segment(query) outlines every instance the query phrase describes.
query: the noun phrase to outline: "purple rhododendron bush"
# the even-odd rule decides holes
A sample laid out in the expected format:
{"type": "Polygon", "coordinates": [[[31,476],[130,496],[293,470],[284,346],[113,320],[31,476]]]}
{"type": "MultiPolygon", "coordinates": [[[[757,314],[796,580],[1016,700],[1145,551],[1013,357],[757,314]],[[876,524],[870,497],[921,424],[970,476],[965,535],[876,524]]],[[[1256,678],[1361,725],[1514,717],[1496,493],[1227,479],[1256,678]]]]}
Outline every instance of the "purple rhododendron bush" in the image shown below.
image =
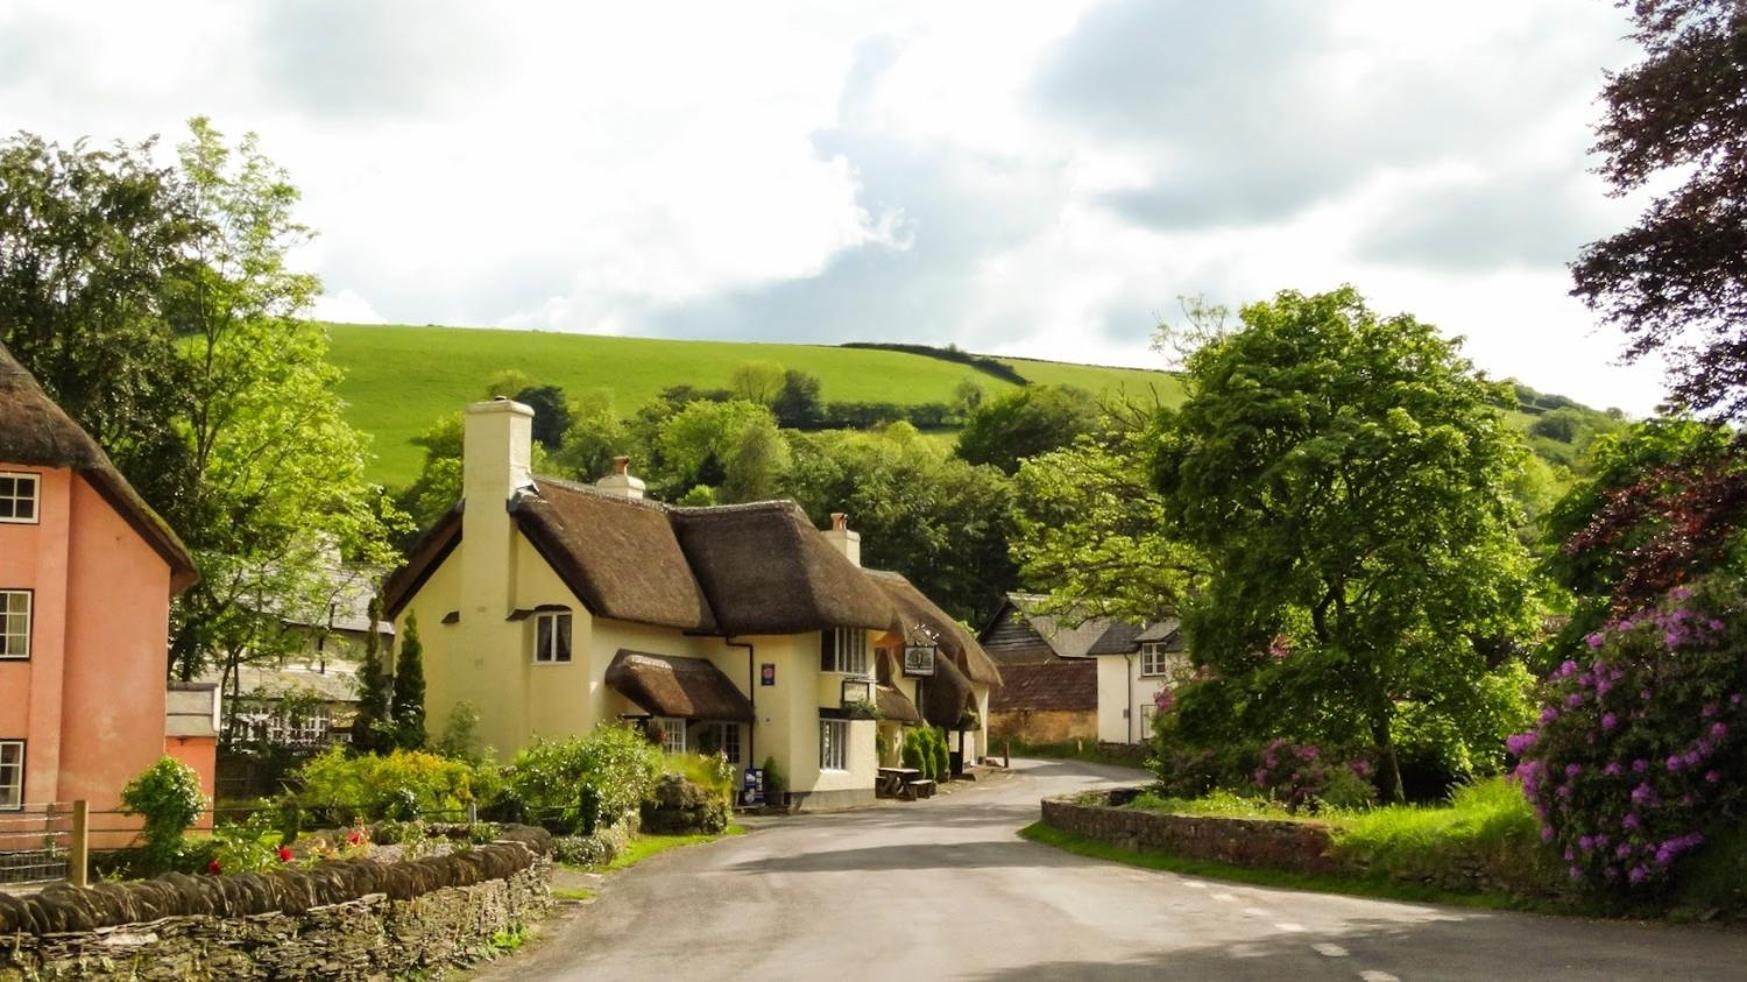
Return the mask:
{"type": "Polygon", "coordinates": [[[1621,891],[1649,892],[1669,884],[1687,859],[1712,836],[1739,822],[1747,780],[1747,714],[1747,599],[1739,581],[1718,577],[1671,591],[1657,607],[1615,621],[1587,637],[1584,657],[1564,662],[1545,682],[1545,704],[1537,728],[1510,738],[1510,749],[1522,758],[1517,773],[1543,824],[1540,835],[1565,859],[1572,879],[1621,891]]]}

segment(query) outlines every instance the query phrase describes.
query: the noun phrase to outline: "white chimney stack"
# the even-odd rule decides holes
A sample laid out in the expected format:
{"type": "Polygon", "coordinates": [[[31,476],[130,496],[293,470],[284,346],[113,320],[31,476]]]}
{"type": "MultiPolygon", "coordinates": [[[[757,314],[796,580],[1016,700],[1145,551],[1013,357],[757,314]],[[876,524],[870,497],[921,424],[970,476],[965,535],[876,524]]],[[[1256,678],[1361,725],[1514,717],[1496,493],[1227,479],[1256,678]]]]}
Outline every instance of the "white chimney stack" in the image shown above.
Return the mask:
{"type": "Polygon", "coordinates": [[[642,499],[645,494],[645,482],[631,475],[629,471],[630,457],[621,455],[613,458],[614,472],[597,481],[595,486],[602,491],[634,499],[642,499]]]}
{"type": "Polygon", "coordinates": [[[464,411],[463,456],[463,514],[462,617],[465,622],[471,616],[501,621],[511,607],[513,538],[508,502],[518,491],[531,485],[532,408],[502,397],[468,405],[464,411]]]}
{"type": "Polygon", "coordinates": [[[846,513],[831,513],[831,528],[823,533],[828,540],[853,563],[859,567],[861,563],[861,537],[859,533],[848,529],[846,513]]]}

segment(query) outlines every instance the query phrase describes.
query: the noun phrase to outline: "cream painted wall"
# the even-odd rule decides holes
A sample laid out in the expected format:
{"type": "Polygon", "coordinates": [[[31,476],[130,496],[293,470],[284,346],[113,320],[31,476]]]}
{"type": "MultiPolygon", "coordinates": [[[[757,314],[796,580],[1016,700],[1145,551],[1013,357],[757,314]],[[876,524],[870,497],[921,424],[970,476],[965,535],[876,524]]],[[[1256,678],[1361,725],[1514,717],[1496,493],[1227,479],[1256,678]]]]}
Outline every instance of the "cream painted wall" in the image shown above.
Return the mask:
{"type": "Polygon", "coordinates": [[[1157,692],[1169,684],[1168,678],[1161,676],[1141,676],[1140,671],[1140,658],[1138,654],[1130,656],[1097,655],[1098,685],[1098,739],[1103,742],[1120,743],[1139,743],[1151,738],[1150,725],[1144,718],[1143,707],[1150,711],[1157,692]]]}

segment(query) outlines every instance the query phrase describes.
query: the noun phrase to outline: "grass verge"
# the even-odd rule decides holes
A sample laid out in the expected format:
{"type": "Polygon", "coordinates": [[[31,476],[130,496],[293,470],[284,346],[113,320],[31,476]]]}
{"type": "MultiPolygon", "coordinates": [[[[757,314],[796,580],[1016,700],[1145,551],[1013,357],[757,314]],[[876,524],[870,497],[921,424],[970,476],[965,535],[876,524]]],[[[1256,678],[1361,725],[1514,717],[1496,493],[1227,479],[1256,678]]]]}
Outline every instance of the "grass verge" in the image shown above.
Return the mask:
{"type": "Polygon", "coordinates": [[[555,888],[550,892],[555,899],[569,901],[587,901],[592,900],[599,894],[595,889],[579,887],[580,888],[555,888]]]}
{"type": "Polygon", "coordinates": [[[745,827],[732,823],[725,832],[717,834],[669,835],[640,834],[632,840],[622,852],[610,862],[595,869],[601,872],[611,872],[628,868],[651,857],[674,849],[711,842],[728,837],[745,834],[745,827]]]}
{"type": "Polygon", "coordinates": [[[1300,873],[1238,866],[1215,861],[1190,859],[1154,851],[1128,850],[1036,822],[1018,832],[1024,839],[1085,857],[1175,873],[1261,886],[1412,902],[1425,902],[1504,910],[1528,910],[1551,913],[1578,913],[1569,905],[1525,899],[1498,893],[1461,893],[1382,878],[1358,878],[1300,873]]]}

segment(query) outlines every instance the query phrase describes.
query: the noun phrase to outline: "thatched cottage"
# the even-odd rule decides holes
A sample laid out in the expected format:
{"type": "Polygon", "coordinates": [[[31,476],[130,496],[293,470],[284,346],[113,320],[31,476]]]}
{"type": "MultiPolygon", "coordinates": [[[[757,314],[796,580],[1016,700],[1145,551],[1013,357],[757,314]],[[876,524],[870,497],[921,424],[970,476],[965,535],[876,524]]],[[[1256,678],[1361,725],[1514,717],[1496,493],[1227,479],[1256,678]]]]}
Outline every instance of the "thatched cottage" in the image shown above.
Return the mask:
{"type": "Polygon", "coordinates": [[[480,738],[505,758],[536,739],[584,733],[603,720],[640,720],[669,750],[721,751],[744,770],[773,758],[803,807],[837,807],[872,800],[880,758],[878,732],[925,718],[946,725],[969,760],[986,752],[987,699],[999,676],[974,639],[901,577],[861,569],[859,538],[839,516],[828,531],[817,530],[793,501],[685,509],[648,500],[626,464],[591,486],[531,474],[531,408],[502,399],[468,406],[464,431],[463,500],[420,538],[384,590],[385,609],[403,640],[408,619],[416,617],[424,650],[427,717],[437,726],[463,701],[480,715],[480,738]]]}

